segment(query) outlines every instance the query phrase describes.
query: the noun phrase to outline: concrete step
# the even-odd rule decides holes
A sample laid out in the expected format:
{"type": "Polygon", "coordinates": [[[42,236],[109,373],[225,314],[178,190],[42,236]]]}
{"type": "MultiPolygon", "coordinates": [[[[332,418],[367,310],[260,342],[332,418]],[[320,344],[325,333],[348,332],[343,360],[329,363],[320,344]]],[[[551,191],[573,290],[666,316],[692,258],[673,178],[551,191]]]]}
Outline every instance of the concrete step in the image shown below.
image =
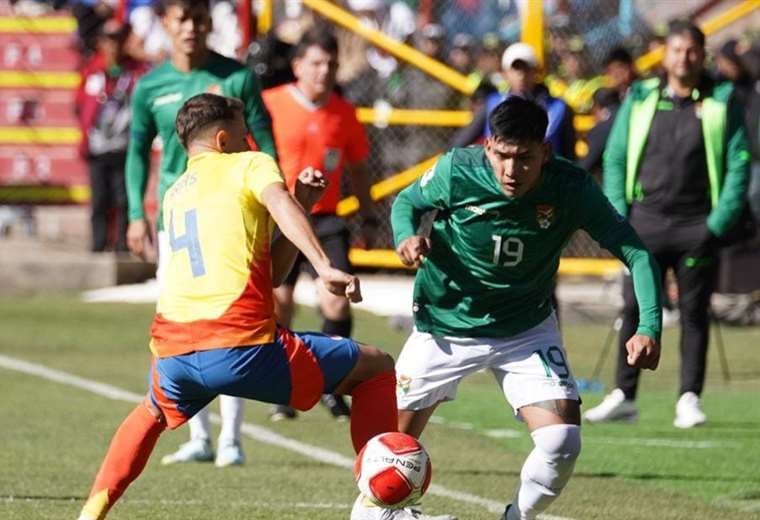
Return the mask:
{"type": "Polygon", "coordinates": [[[0,238],[0,291],[15,293],[42,293],[54,291],[85,290],[124,284],[141,282],[153,277],[155,273],[155,264],[143,262],[128,255],[112,253],[92,253],[36,239],[26,238],[0,238]]]}

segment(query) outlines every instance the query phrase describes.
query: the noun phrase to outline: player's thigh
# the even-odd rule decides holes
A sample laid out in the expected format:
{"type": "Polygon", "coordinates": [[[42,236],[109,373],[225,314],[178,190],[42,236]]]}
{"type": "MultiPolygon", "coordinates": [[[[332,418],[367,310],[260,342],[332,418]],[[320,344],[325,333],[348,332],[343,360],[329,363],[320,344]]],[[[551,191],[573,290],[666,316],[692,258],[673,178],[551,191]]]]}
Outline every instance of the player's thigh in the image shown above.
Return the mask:
{"type": "Polygon", "coordinates": [[[153,406],[161,412],[165,419],[168,428],[175,429],[186,422],[214,399],[217,395],[204,384],[201,372],[198,368],[198,360],[195,352],[186,355],[163,358],[154,358],[148,376],[150,401],[153,406]]]}
{"type": "Polygon", "coordinates": [[[441,402],[455,399],[458,385],[462,378],[487,366],[489,348],[477,339],[440,337],[414,329],[404,346],[396,364],[398,406],[400,410],[420,410],[441,402]]]}
{"type": "Polygon", "coordinates": [[[580,401],[576,383],[565,351],[555,317],[551,316],[541,324],[513,337],[504,339],[492,361],[491,369],[507,400],[516,412],[525,407],[558,400],[580,401]]]}
{"type": "Polygon", "coordinates": [[[316,404],[323,393],[334,393],[336,389],[355,367],[360,355],[360,346],[350,338],[335,337],[317,333],[295,333],[287,329],[279,328],[278,333],[278,341],[288,356],[291,382],[291,394],[288,405],[300,410],[308,410],[316,404]]]}

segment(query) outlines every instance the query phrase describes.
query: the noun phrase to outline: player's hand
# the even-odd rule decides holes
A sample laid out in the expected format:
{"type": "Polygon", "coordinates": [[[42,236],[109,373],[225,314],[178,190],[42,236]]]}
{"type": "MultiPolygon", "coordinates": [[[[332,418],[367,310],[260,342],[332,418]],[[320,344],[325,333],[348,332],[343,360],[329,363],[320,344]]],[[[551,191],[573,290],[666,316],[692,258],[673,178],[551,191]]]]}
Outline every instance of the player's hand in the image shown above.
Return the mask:
{"type": "Polygon", "coordinates": [[[397,247],[396,251],[404,265],[409,266],[418,266],[424,256],[425,256],[430,252],[431,246],[431,242],[429,238],[418,235],[414,235],[406,239],[397,247]]]}
{"type": "Polygon", "coordinates": [[[631,366],[639,368],[655,370],[658,365],[660,357],[660,346],[657,341],[647,336],[637,334],[631,337],[626,343],[627,357],[627,363],[631,366]]]}
{"type": "Polygon", "coordinates": [[[294,195],[297,201],[300,203],[307,213],[311,210],[312,206],[320,199],[324,191],[327,186],[327,182],[322,172],[311,167],[307,167],[299,173],[294,190],[294,195]]]}
{"type": "Polygon", "coordinates": [[[319,279],[328,291],[339,296],[345,296],[351,303],[357,303],[362,301],[360,283],[357,277],[331,267],[329,267],[318,270],[319,279]]]}
{"type": "Polygon", "coordinates": [[[148,230],[148,222],[144,219],[130,221],[127,232],[127,244],[130,251],[137,256],[145,260],[146,248],[146,243],[149,239],[148,230]]]}

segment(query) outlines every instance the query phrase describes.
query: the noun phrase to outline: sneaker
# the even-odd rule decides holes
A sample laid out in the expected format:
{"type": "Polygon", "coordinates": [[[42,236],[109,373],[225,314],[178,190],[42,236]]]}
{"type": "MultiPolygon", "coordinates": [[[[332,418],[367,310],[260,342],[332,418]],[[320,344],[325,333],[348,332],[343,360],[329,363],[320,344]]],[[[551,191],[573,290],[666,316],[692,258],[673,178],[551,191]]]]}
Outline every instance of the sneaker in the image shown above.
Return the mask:
{"type": "Polygon", "coordinates": [[[330,394],[324,394],[321,398],[321,402],[329,411],[335,420],[344,421],[350,417],[350,409],[343,396],[330,394]]]}
{"type": "Polygon", "coordinates": [[[638,411],[634,401],[625,398],[624,392],[618,388],[609,393],[600,404],[584,413],[583,418],[590,423],[596,423],[612,421],[636,421],[638,418],[638,411]]]}
{"type": "Polygon", "coordinates": [[[706,416],[701,409],[699,396],[692,392],[686,392],[681,396],[676,405],[676,416],[673,425],[679,428],[690,428],[704,424],[706,421],[706,416]]]}
{"type": "Polygon", "coordinates": [[[161,460],[161,465],[169,465],[177,463],[198,462],[210,462],[214,460],[214,455],[209,439],[193,439],[181,445],[177,451],[171,454],[164,456],[161,460]]]}
{"type": "Polygon", "coordinates": [[[412,508],[396,509],[388,509],[379,507],[373,504],[361,494],[360,494],[354,503],[351,513],[350,520],[457,520],[456,516],[446,515],[441,515],[433,516],[424,514],[418,510],[412,508]]]}
{"type": "Polygon", "coordinates": [[[284,420],[294,419],[297,417],[297,413],[295,409],[286,405],[274,405],[270,410],[269,414],[269,418],[271,422],[276,422],[284,420]]]}
{"type": "Polygon", "coordinates": [[[215,461],[215,466],[221,468],[231,466],[239,466],[245,464],[245,456],[238,440],[234,442],[224,444],[220,443],[215,461]]]}

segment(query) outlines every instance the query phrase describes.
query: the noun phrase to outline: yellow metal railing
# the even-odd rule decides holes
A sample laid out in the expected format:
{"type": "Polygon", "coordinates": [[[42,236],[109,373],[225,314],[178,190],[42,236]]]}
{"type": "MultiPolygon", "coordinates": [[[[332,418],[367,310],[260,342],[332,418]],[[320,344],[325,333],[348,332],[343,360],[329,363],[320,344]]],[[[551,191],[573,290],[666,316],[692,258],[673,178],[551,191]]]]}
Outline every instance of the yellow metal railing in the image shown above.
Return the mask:
{"type": "Polygon", "coordinates": [[[324,17],[344,27],[397,58],[413,64],[421,70],[432,76],[456,90],[468,95],[472,94],[475,88],[466,77],[455,70],[411,47],[389,37],[382,32],[364,24],[357,18],[343,9],[326,0],[302,0],[304,4],[324,17]]]}

